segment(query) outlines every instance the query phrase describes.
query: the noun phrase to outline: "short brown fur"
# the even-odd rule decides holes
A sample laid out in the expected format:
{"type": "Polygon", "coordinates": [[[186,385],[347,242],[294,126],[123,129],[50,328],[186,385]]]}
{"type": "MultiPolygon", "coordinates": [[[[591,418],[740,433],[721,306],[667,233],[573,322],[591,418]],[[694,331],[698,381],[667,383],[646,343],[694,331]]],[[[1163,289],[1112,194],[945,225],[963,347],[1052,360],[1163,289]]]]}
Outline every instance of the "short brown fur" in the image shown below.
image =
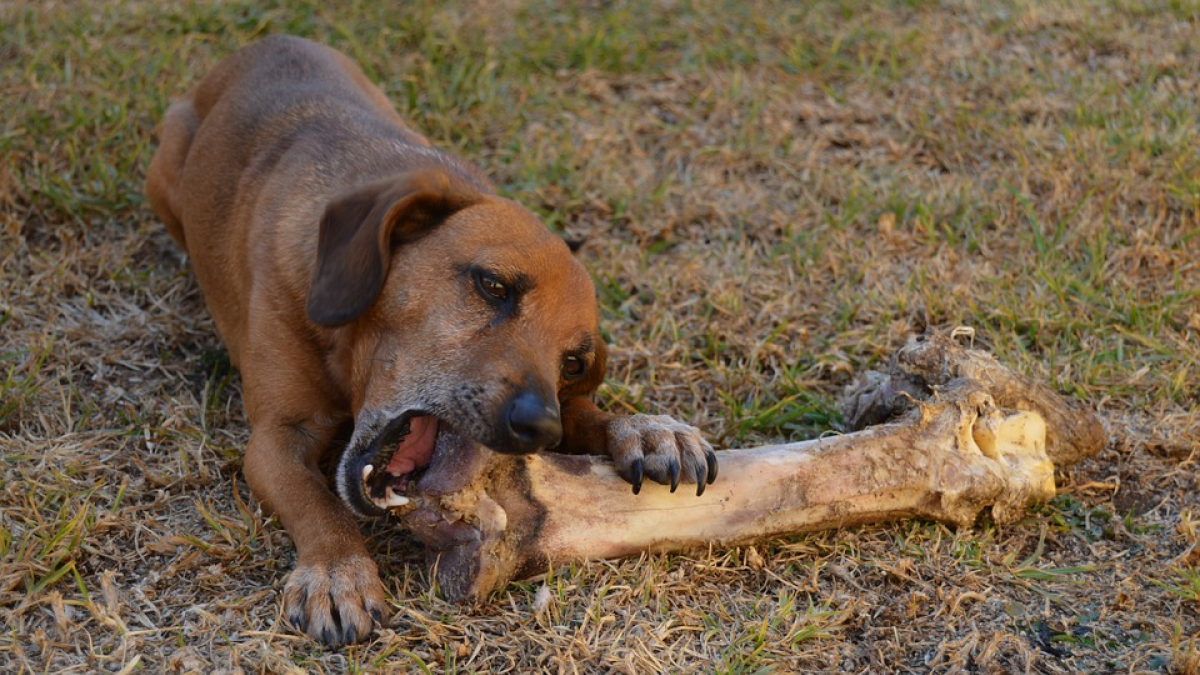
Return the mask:
{"type": "Polygon", "coordinates": [[[387,614],[382,585],[353,514],[318,468],[340,425],[353,419],[358,437],[405,409],[430,410],[478,442],[500,448],[506,442],[495,421],[518,391],[545,401],[561,430],[557,451],[611,455],[619,472],[638,487],[643,476],[661,483],[690,482],[702,487],[716,477],[712,451],[696,430],[660,416],[615,416],[599,410],[591,399],[603,378],[605,351],[598,333],[594,287],[565,244],[523,207],[497,195],[480,172],[409,129],[374,85],[341,53],[299,38],[273,35],[226,58],[167,112],[145,186],[149,201],[177,243],[186,249],[219,332],[242,376],[251,434],[244,465],[247,482],[264,507],[277,515],[297,546],[299,562],[283,591],[288,620],[327,644],[360,640],[387,614]],[[471,270],[483,268],[521,280],[521,299],[498,311],[470,287],[471,270]],[[583,354],[587,370],[572,378],[563,374],[564,354],[583,354]]]}

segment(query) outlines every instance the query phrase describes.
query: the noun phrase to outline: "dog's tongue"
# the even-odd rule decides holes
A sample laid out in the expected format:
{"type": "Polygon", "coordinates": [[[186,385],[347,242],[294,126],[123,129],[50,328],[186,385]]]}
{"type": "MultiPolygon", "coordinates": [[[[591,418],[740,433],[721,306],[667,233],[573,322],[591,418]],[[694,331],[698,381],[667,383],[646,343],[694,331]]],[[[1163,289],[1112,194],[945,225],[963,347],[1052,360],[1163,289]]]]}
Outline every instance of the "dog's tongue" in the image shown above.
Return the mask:
{"type": "Polygon", "coordinates": [[[432,416],[422,415],[411,418],[409,425],[409,433],[401,440],[386,469],[388,473],[396,476],[407,474],[419,467],[427,466],[431,462],[437,436],[437,419],[432,416]]]}

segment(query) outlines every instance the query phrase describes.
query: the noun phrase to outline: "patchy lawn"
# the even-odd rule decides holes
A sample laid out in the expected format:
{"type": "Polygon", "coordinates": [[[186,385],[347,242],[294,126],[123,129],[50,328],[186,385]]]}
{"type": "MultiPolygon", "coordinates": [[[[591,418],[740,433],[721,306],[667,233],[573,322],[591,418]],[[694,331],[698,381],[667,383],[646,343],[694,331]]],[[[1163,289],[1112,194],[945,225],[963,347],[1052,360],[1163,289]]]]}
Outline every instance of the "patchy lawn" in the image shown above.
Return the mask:
{"type": "Polygon", "coordinates": [[[70,2],[0,3],[0,517],[0,672],[491,672],[1200,673],[1200,4],[1195,0],[1037,3],[970,0],[857,2],[361,2],[70,2]],[[285,629],[278,596],[295,554],[281,527],[260,517],[239,472],[246,431],[239,389],[185,261],[143,201],[140,187],[164,106],[225,54],[267,32],[293,32],[333,44],[360,62],[419,130],[480,163],[505,193],[536,209],[552,227],[589,239],[583,255],[595,277],[614,357],[602,397],[608,408],[668,412],[694,422],[722,447],[807,438],[838,427],[835,398],[853,373],[878,363],[915,331],[968,324],[1003,361],[1095,406],[1112,438],[1102,455],[1060,475],[1061,496],[1015,525],[958,531],[921,522],[827,532],[747,548],[557,568],[545,579],[553,598],[541,615],[530,608],[541,582],[516,584],[479,606],[453,606],[431,593],[417,544],[384,522],[369,526],[395,612],[389,625],[359,647],[330,652],[285,629]]]}

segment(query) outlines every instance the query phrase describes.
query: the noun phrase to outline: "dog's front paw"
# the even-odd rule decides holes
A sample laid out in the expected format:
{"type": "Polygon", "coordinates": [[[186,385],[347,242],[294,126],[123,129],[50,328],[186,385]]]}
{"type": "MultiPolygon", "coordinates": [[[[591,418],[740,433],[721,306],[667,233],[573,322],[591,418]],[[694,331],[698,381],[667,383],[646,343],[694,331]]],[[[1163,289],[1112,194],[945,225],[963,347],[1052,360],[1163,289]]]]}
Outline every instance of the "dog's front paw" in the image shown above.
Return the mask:
{"type": "Polygon", "coordinates": [[[632,484],[634,495],[639,492],[644,478],[670,486],[673,493],[680,482],[697,484],[697,496],[704,494],[705,487],[717,478],[717,458],[712,448],[696,428],[679,422],[670,417],[639,414],[610,421],[607,428],[608,450],[620,475],[632,484]]]}
{"type": "Polygon", "coordinates": [[[375,563],[368,557],[357,555],[336,560],[327,565],[300,564],[291,574],[284,591],[284,610],[289,622],[296,628],[329,646],[336,646],[353,643],[367,636],[372,630],[373,621],[383,622],[386,615],[383,587],[375,563]]]}

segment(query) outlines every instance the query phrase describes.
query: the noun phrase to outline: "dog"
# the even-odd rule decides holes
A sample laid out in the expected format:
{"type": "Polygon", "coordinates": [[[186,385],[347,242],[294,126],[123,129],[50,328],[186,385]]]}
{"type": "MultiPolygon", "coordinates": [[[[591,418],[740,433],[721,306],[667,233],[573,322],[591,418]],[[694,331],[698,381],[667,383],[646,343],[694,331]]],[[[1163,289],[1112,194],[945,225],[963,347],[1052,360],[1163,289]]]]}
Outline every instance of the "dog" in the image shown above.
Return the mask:
{"type": "Polygon", "coordinates": [[[168,109],[158,131],[159,145],[147,171],[146,196],[173,239],[187,252],[208,309],[242,381],[251,434],[244,454],[244,477],[263,509],[277,516],[297,547],[297,562],[282,591],[284,615],[294,627],[331,646],[362,640],[387,614],[382,583],[355,517],[378,515],[404,500],[403,492],[438,451],[474,442],[501,453],[553,452],[607,454],[636,494],[645,479],[663,484],[695,483],[699,495],[717,476],[716,456],[697,430],[665,416],[621,416],[599,410],[592,398],[604,377],[606,349],[599,332],[595,286],[566,243],[516,202],[498,196],[481,171],[410,129],[375,85],[343,53],[297,37],[272,35],[231,54],[168,109]],[[342,426],[354,426],[331,482],[320,469],[342,426]]]}

